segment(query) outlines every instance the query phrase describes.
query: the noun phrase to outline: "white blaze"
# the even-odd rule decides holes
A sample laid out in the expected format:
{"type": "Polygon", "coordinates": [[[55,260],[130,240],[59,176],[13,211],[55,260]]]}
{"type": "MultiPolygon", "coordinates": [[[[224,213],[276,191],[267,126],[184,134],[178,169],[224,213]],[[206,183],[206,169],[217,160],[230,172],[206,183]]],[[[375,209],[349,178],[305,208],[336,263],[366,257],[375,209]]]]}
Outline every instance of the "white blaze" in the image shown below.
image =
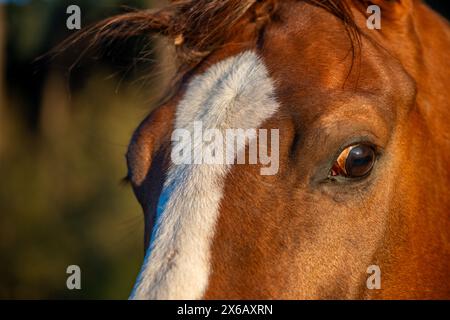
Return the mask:
{"type": "MultiPolygon", "coordinates": [[[[222,198],[225,177],[230,169],[230,164],[208,164],[172,165],[169,169],[160,199],[155,230],[141,270],[130,298],[135,299],[201,299],[207,287],[210,270],[210,248],[215,226],[219,213],[219,204],[222,198]]],[[[212,66],[204,73],[193,78],[190,82],[184,97],[177,107],[175,123],[175,129],[182,128],[192,131],[194,122],[201,121],[206,128],[224,130],[228,128],[238,128],[245,129],[258,128],[278,110],[274,86],[261,59],[253,51],[248,51],[222,61],[212,66]]],[[[201,139],[194,138],[192,145],[193,151],[201,143],[201,139]]]]}

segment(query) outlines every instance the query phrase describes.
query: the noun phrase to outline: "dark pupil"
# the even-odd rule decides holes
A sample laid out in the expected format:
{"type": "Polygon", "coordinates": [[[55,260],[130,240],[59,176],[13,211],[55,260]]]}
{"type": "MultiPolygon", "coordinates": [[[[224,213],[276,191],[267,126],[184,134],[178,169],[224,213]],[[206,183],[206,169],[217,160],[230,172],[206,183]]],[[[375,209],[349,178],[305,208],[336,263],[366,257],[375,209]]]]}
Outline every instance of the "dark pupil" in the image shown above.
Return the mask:
{"type": "Polygon", "coordinates": [[[350,177],[361,177],[369,173],[372,168],[374,162],[374,158],[375,158],[373,149],[371,147],[364,145],[358,145],[352,149],[349,153],[347,157],[346,164],[345,163],[347,175],[350,177]]]}

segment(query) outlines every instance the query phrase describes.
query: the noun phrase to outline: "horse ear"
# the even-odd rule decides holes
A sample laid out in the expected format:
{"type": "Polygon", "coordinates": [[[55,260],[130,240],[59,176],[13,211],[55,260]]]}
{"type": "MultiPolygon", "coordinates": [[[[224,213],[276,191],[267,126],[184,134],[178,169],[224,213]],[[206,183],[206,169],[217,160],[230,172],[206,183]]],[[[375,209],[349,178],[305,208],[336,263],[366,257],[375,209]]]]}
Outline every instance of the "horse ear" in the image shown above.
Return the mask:
{"type": "Polygon", "coordinates": [[[409,15],[413,9],[415,0],[373,0],[369,1],[363,1],[368,5],[368,9],[371,5],[375,5],[381,8],[382,16],[392,20],[397,20],[409,15]]]}

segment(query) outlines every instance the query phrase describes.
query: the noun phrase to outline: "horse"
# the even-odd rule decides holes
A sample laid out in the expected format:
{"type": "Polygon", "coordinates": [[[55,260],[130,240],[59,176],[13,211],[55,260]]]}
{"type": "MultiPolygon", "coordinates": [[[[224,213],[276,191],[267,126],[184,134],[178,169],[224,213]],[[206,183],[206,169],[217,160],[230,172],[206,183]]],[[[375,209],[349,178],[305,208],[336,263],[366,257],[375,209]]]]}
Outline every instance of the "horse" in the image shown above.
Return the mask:
{"type": "MultiPolygon", "coordinates": [[[[168,94],[135,130],[127,151],[128,179],[144,212],[145,230],[145,258],[130,297],[134,299],[449,299],[450,294],[450,136],[448,131],[450,120],[450,30],[448,22],[419,0],[222,0],[177,0],[160,9],[131,12],[102,21],[87,33],[117,38],[149,33],[164,37],[175,47],[177,71],[168,94]],[[191,133],[194,122],[221,134],[230,129],[278,131],[279,137],[272,136],[267,147],[258,142],[258,147],[278,156],[279,167],[271,174],[262,174],[264,162],[229,163],[173,162],[174,150],[183,147],[189,154],[202,143],[199,138],[181,143],[176,131],[191,133]],[[381,28],[368,28],[368,7],[376,5],[381,13],[381,28]],[[369,285],[374,275],[378,280],[376,287],[369,285]]],[[[251,157],[250,141],[255,141],[255,136],[247,136],[236,149],[246,157],[251,157]]]]}

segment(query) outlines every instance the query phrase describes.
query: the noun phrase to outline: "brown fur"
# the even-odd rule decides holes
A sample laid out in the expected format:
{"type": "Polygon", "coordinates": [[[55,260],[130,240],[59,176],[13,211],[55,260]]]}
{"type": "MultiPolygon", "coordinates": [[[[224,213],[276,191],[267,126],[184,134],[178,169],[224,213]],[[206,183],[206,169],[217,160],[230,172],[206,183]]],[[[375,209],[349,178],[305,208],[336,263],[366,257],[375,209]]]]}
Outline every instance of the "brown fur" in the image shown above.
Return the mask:
{"type": "MultiPolygon", "coordinates": [[[[258,50],[277,85],[277,96],[281,106],[279,113],[264,124],[263,128],[280,128],[280,173],[275,176],[260,176],[258,166],[235,166],[227,178],[220,214],[212,247],[212,272],[206,298],[450,298],[450,166],[449,107],[450,29],[448,23],[419,1],[409,0],[387,1],[370,1],[381,4],[385,13],[381,32],[365,29],[367,1],[268,1],[175,1],[171,7],[149,14],[149,22],[163,13],[171,18],[163,23],[162,33],[177,40],[182,64],[188,67],[182,83],[214,63],[247,49],[258,50]],[[366,179],[356,182],[330,182],[323,179],[342,145],[358,137],[368,139],[380,147],[380,156],[371,175],[366,179]],[[382,272],[382,290],[366,289],[367,266],[378,264],[382,272]],[[354,38],[348,36],[348,25],[360,35],[357,71],[349,74],[353,61],[354,38]]],[[[147,241],[162,180],[161,172],[167,164],[171,124],[177,100],[184,94],[181,88],[170,101],[157,109],[142,124],[135,135],[128,154],[131,183],[145,211],[147,241]]]]}

